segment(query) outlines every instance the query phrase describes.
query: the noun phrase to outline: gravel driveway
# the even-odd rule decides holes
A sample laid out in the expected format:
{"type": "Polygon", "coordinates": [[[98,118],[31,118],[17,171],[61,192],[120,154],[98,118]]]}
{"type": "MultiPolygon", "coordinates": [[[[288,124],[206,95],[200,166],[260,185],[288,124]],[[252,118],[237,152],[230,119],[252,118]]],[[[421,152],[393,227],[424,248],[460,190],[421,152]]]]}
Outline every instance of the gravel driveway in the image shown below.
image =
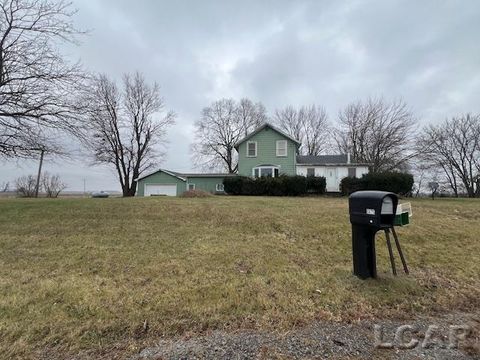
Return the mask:
{"type": "MultiPolygon", "coordinates": [[[[480,359],[480,344],[479,340],[480,318],[479,314],[460,314],[456,313],[437,317],[422,317],[407,321],[363,321],[351,324],[328,322],[318,322],[304,328],[291,330],[285,333],[276,333],[253,331],[241,331],[230,333],[216,331],[206,335],[187,339],[178,338],[159,341],[156,346],[145,349],[130,360],[151,359],[323,359],[327,358],[344,359],[356,358],[367,359],[480,359]],[[398,346],[402,341],[394,341],[395,330],[401,325],[413,325],[415,329],[406,331],[403,340],[404,345],[413,339],[417,339],[419,344],[414,349],[403,349],[398,346]],[[449,347],[449,335],[452,330],[451,326],[468,326],[470,333],[466,336],[466,340],[461,340],[458,347],[449,347]],[[383,343],[394,342],[393,348],[379,348],[375,346],[374,328],[377,324],[377,335],[380,334],[378,324],[384,333],[383,337],[377,336],[383,343]],[[438,326],[430,329],[429,347],[425,348],[421,346],[429,325],[438,326]]],[[[466,331],[460,328],[459,333],[466,331]]]]}

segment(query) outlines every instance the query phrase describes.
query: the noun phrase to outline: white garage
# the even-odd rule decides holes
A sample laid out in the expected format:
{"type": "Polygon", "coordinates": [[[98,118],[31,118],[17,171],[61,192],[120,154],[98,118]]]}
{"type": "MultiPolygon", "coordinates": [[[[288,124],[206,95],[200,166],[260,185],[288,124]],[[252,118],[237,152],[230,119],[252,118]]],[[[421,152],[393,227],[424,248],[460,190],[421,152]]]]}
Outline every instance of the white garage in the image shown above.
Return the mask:
{"type": "Polygon", "coordinates": [[[144,196],[160,195],[171,196],[176,196],[177,194],[177,185],[175,184],[145,184],[144,192],[144,196]]]}

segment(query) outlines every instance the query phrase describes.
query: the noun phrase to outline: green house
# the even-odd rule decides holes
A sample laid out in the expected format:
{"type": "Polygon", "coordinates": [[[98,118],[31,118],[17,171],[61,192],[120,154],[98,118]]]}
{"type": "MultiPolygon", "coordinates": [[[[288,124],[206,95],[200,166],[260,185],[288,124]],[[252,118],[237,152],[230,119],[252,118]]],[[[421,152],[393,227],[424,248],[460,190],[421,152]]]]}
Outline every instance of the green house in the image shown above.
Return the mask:
{"type": "Polygon", "coordinates": [[[202,174],[182,173],[161,169],[150,174],[140,177],[137,184],[137,196],[144,196],[161,195],[174,196],[181,195],[184,191],[197,189],[217,194],[223,193],[223,181],[225,177],[238,176],[248,176],[255,177],[270,176],[275,177],[282,175],[322,176],[326,178],[327,192],[338,192],[341,179],[347,176],[359,177],[368,172],[368,164],[357,163],[347,154],[334,155],[304,156],[298,154],[301,143],[269,123],[265,123],[236,143],[235,148],[238,153],[238,169],[237,174],[202,174]]]}
{"type": "Polygon", "coordinates": [[[238,153],[238,174],[242,176],[252,176],[256,177],[263,176],[296,175],[296,156],[301,143],[270,124],[266,123],[254,131],[238,142],[235,147],[238,153]]]}

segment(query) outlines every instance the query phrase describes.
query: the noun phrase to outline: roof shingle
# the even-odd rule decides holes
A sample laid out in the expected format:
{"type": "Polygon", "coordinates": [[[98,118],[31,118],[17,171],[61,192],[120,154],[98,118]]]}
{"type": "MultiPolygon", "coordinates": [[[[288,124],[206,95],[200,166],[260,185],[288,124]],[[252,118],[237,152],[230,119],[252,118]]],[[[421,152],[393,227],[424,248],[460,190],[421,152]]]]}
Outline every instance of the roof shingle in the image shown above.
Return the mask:
{"type": "MultiPolygon", "coordinates": [[[[335,164],[348,164],[348,157],[345,153],[340,155],[321,155],[317,156],[311,155],[297,155],[296,159],[298,164],[320,165],[335,164]]],[[[351,164],[356,164],[356,162],[351,159],[351,164]]]]}

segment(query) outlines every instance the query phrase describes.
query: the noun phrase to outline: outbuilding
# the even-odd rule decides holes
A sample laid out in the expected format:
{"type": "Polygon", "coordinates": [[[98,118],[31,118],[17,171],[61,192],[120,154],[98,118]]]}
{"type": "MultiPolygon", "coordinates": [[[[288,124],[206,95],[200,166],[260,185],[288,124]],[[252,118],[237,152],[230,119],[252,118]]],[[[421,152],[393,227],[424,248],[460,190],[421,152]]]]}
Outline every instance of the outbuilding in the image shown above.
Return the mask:
{"type": "Polygon", "coordinates": [[[235,176],[235,174],[228,174],[214,173],[208,174],[180,173],[162,169],[158,170],[137,179],[137,196],[177,196],[188,190],[201,190],[215,194],[224,194],[223,184],[224,177],[235,176]]]}

